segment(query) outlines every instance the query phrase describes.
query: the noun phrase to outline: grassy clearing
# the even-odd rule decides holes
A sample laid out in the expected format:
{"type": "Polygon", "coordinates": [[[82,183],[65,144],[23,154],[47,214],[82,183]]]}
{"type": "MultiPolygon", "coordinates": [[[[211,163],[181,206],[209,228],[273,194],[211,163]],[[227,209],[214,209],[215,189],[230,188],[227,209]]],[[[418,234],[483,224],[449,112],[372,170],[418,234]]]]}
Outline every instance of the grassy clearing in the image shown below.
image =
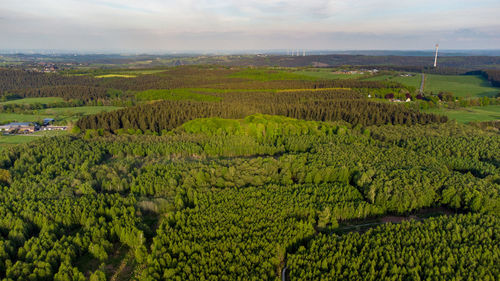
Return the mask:
{"type": "Polygon", "coordinates": [[[165,72],[169,70],[165,68],[157,69],[102,69],[82,68],[77,71],[63,72],[71,76],[92,76],[96,78],[110,78],[114,77],[131,78],[135,77],[139,75],[144,75],[155,74],[165,72]]]}
{"type": "Polygon", "coordinates": [[[140,92],[135,95],[137,100],[143,101],[160,100],[182,100],[203,101],[217,101],[221,100],[221,98],[209,95],[202,94],[196,93],[196,89],[175,89],[171,90],[148,90],[140,92]]]}
{"type": "Polygon", "coordinates": [[[429,113],[433,113],[447,116],[451,119],[453,119],[461,123],[467,123],[473,121],[485,121],[500,120],[500,105],[491,105],[487,106],[482,106],[463,108],[458,109],[436,108],[425,110],[425,112],[429,113]]]}
{"type": "Polygon", "coordinates": [[[136,76],[137,75],[125,74],[106,74],[102,75],[94,76],[96,78],[112,78],[116,77],[123,78],[135,78],[136,76]]]}
{"type": "Polygon", "coordinates": [[[73,121],[77,119],[81,116],[86,115],[96,114],[102,112],[107,112],[119,109],[122,107],[110,106],[82,106],[80,107],[73,107],[53,108],[49,108],[38,111],[40,115],[46,115],[57,120],[64,120],[73,121]]]}
{"type": "Polygon", "coordinates": [[[26,143],[39,139],[41,137],[49,137],[62,135],[69,134],[69,132],[67,131],[39,131],[32,134],[20,135],[0,135],[0,151],[5,148],[15,145],[19,144],[26,143]]]}
{"type": "Polygon", "coordinates": [[[329,69],[330,70],[320,70],[318,71],[304,70],[293,72],[300,75],[308,76],[313,78],[326,79],[336,80],[337,79],[356,79],[364,77],[369,77],[372,75],[360,74],[345,74],[333,73],[333,70],[329,69]]]}
{"type": "Polygon", "coordinates": [[[0,113],[0,123],[2,124],[12,122],[41,122],[45,118],[52,118],[58,121],[72,121],[78,119],[80,116],[94,114],[105,111],[106,112],[119,109],[122,107],[108,106],[83,106],[81,107],[72,107],[54,108],[50,108],[34,111],[33,114],[4,113],[0,113]]]}
{"type": "Polygon", "coordinates": [[[318,78],[305,75],[289,72],[275,70],[257,69],[246,69],[229,75],[229,77],[234,78],[240,78],[259,81],[287,80],[314,80],[318,78]]]}
{"type": "Polygon", "coordinates": [[[2,124],[12,122],[36,122],[44,119],[45,118],[52,118],[50,117],[52,116],[43,114],[37,115],[28,114],[8,113],[0,113],[0,123],[2,124]]]}
{"type": "Polygon", "coordinates": [[[277,93],[290,92],[318,92],[332,90],[347,90],[352,88],[341,88],[337,87],[335,88],[310,88],[292,89],[288,89],[276,90],[277,93]]]}
{"type": "Polygon", "coordinates": [[[448,91],[459,97],[482,97],[486,96],[493,97],[500,93],[500,88],[492,87],[488,81],[481,76],[469,75],[438,75],[430,74],[426,76],[425,87],[425,91],[437,93],[441,91],[448,91]]]}
{"type": "Polygon", "coordinates": [[[51,104],[61,102],[65,101],[63,100],[65,99],[58,97],[38,97],[36,98],[26,98],[14,100],[7,101],[5,102],[1,102],[0,104],[6,105],[9,104],[51,104]]]}
{"type": "Polygon", "coordinates": [[[421,80],[421,74],[419,73],[413,73],[414,76],[400,76],[400,74],[388,75],[379,75],[366,78],[362,79],[368,81],[391,81],[400,83],[408,87],[413,87],[414,89],[418,89],[420,88],[421,80]]]}

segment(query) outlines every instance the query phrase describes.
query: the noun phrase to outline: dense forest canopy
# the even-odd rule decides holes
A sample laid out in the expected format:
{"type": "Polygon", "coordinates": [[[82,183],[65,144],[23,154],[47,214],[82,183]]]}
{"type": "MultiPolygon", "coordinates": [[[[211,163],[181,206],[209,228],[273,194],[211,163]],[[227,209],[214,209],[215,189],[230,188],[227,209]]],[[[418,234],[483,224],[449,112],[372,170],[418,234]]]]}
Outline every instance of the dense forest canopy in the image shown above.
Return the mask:
{"type": "MultiPolygon", "coordinates": [[[[453,107],[462,102],[449,93],[426,94],[414,87],[390,80],[335,79],[317,78],[286,69],[202,65],[150,70],[97,69],[44,74],[33,71],[0,69],[1,112],[5,114],[31,113],[46,107],[120,105],[123,109],[80,117],[70,133],[49,137],[37,137],[35,141],[15,146],[3,146],[0,152],[0,280],[385,280],[496,280],[500,278],[499,218],[500,214],[500,139],[498,131],[458,123],[440,115],[424,113],[419,106],[431,104],[453,107]],[[25,97],[59,97],[52,105],[9,103],[25,97]]],[[[366,64],[370,59],[379,64],[388,64],[395,60],[403,61],[398,67],[418,66],[425,58],[399,57],[329,56],[333,64],[353,60],[366,64]]],[[[455,74],[471,64],[496,64],[497,58],[460,58],[444,58],[452,67],[442,71],[455,74]]],[[[492,83],[498,83],[497,70],[482,70],[474,75],[482,75],[492,83]]],[[[317,57],[272,57],[298,64],[317,57]]],[[[465,100],[489,105],[496,97],[480,97],[465,100]]],[[[109,57],[110,63],[121,58],[109,57]]]]}
{"type": "Polygon", "coordinates": [[[133,269],[133,276],[142,280],[179,279],[232,280],[241,278],[277,280],[284,266],[288,268],[291,280],[313,280],[326,273],[333,279],[363,279],[362,271],[384,281],[401,276],[436,276],[445,274],[495,279],[499,272],[499,255],[495,233],[496,221],[500,213],[499,156],[500,137],[469,126],[450,123],[411,126],[391,125],[355,128],[344,122],[337,123],[310,121],[267,115],[253,115],[239,120],[214,118],[194,120],[163,136],[95,135],[49,138],[4,151],[2,161],[1,226],[1,277],[16,280],[33,279],[78,280],[111,277],[120,270],[107,264],[117,257],[133,269]],[[411,212],[430,207],[447,207],[451,215],[420,223],[413,220],[400,226],[384,226],[362,234],[339,235],[332,232],[350,220],[411,212]],[[374,260],[362,248],[366,243],[374,256],[402,243],[413,243],[414,251],[393,252],[374,260]],[[435,253],[429,249],[436,242],[444,255],[431,260],[424,257],[435,253]],[[447,237],[452,229],[459,229],[462,237],[454,244],[447,237]],[[428,237],[425,243],[419,242],[413,232],[428,237]],[[478,265],[465,271],[461,264],[470,262],[478,265]],[[466,246],[468,255],[458,254],[456,249],[466,246]],[[131,254],[116,257],[122,247],[131,254]],[[343,262],[339,264],[337,254],[345,252],[343,262]],[[358,268],[364,258],[373,261],[358,268]],[[426,271],[414,271],[417,264],[426,271]],[[455,211],[466,215],[452,215],[455,211]]]}

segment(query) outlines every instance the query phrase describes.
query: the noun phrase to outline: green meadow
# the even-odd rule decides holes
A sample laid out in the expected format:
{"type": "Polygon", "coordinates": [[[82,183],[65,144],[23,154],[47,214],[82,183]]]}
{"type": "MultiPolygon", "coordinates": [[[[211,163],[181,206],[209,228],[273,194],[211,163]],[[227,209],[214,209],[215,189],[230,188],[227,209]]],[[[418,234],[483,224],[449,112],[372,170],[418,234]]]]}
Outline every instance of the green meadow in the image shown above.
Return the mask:
{"type": "Polygon", "coordinates": [[[151,89],[153,90],[148,90],[136,93],[135,98],[140,101],[163,100],[181,100],[204,101],[217,101],[221,100],[221,98],[209,95],[204,94],[196,93],[196,89],[174,89],[170,90],[166,89],[151,89]]]}
{"type": "Polygon", "coordinates": [[[51,104],[61,102],[65,101],[63,100],[65,99],[58,97],[37,97],[35,98],[26,98],[13,100],[2,102],[0,104],[6,105],[9,104],[51,104]]]}
{"type": "Polygon", "coordinates": [[[97,78],[112,78],[116,77],[123,78],[132,78],[136,77],[136,75],[130,74],[103,74],[105,75],[99,75],[94,77],[97,78]]]}
{"type": "Polygon", "coordinates": [[[480,76],[472,75],[444,75],[426,74],[425,89],[426,92],[431,92],[436,93],[443,91],[448,91],[459,97],[493,97],[500,93],[500,88],[493,87],[487,80],[480,76]]]}
{"type": "Polygon", "coordinates": [[[4,124],[11,122],[39,122],[45,118],[53,118],[57,121],[73,121],[79,118],[80,116],[94,114],[105,111],[110,111],[119,109],[122,107],[108,106],[84,106],[80,107],[72,107],[54,108],[50,108],[39,110],[33,111],[33,114],[8,113],[4,112],[0,113],[0,123],[4,124]]]}
{"type": "Polygon", "coordinates": [[[421,81],[421,74],[417,73],[413,73],[412,72],[413,76],[401,76],[400,74],[386,75],[378,75],[362,79],[362,80],[371,81],[392,81],[400,83],[408,87],[412,87],[416,90],[420,89],[421,81]]]}
{"type": "Polygon", "coordinates": [[[229,77],[234,78],[240,78],[259,81],[287,80],[315,80],[316,78],[314,77],[294,72],[290,72],[277,70],[257,69],[246,69],[229,75],[229,77]]]}
{"type": "Polygon", "coordinates": [[[440,108],[436,108],[425,110],[425,112],[430,113],[438,114],[447,116],[451,119],[453,119],[460,123],[467,123],[473,121],[485,121],[500,120],[500,105],[489,105],[487,106],[479,106],[463,108],[455,109],[440,108]]]}
{"type": "Polygon", "coordinates": [[[45,115],[53,117],[51,118],[57,117],[54,119],[66,120],[70,120],[72,121],[76,119],[81,116],[86,115],[96,114],[102,112],[107,112],[119,109],[122,107],[112,106],[82,106],[80,107],[73,107],[51,108],[44,109],[37,112],[41,115],[45,115]]]}
{"type": "Polygon", "coordinates": [[[69,134],[69,132],[67,131],[39,131],[32,134],[20,135],[0,135],[0,151],[5,148],[14,145],[18,144],[27,143],[38,139],[41,137],[48,137],[69,134]]]}
{"type": "Polygon", "coordinates": [[[331,80],[340,79],[356,79],[364,77],[369,77],[372,75],[368,74],[352,74],[334,73],[334,69],[325,69],[309,70],[305,69],[307,70],[302,70],[294,72],[295,73],[301,75],[307,76],[320,79],[333,79],[331,80]]]}
{"type": "Polygon", "coordinates": [[[1,124],[13,122],[35,122],[43,120],[45,118],[51,118],[51,116],[50,115],[40,114],[28,114],[10,113],[6,113],[2,112],[1,114],[0,112],[0,122],[1,124]]]}

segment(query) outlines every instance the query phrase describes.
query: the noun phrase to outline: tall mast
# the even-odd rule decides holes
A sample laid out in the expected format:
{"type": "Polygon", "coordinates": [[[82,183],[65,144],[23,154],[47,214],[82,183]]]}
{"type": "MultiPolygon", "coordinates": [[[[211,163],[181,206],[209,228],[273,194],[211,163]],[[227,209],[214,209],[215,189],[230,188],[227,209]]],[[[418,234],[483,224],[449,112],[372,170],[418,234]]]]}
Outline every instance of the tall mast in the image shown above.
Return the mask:
{"type": "Polygon", "coordinates": [[[437,67],[437,62],[438,52],[439,44],[436,44],[435,49],[435,54],[434,67],[437,67]]]}

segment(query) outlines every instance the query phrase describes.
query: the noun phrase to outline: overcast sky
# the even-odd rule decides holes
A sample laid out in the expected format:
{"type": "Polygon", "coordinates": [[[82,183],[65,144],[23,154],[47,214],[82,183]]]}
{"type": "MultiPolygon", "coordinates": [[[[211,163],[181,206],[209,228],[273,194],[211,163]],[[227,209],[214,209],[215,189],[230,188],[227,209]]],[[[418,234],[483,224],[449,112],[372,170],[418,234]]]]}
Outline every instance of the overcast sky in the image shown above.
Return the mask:
{"type": "Polygon", "coordinates": [[[211,50],[299,49],[334,50],[345,49],[362,50],[391,49],[409,50],[432,49],[437,41],[443,49],[500,49],[500,0],[283,0],[0,0],[0,49],[27,49],[90,50],[170,51],[211,50]]]}

